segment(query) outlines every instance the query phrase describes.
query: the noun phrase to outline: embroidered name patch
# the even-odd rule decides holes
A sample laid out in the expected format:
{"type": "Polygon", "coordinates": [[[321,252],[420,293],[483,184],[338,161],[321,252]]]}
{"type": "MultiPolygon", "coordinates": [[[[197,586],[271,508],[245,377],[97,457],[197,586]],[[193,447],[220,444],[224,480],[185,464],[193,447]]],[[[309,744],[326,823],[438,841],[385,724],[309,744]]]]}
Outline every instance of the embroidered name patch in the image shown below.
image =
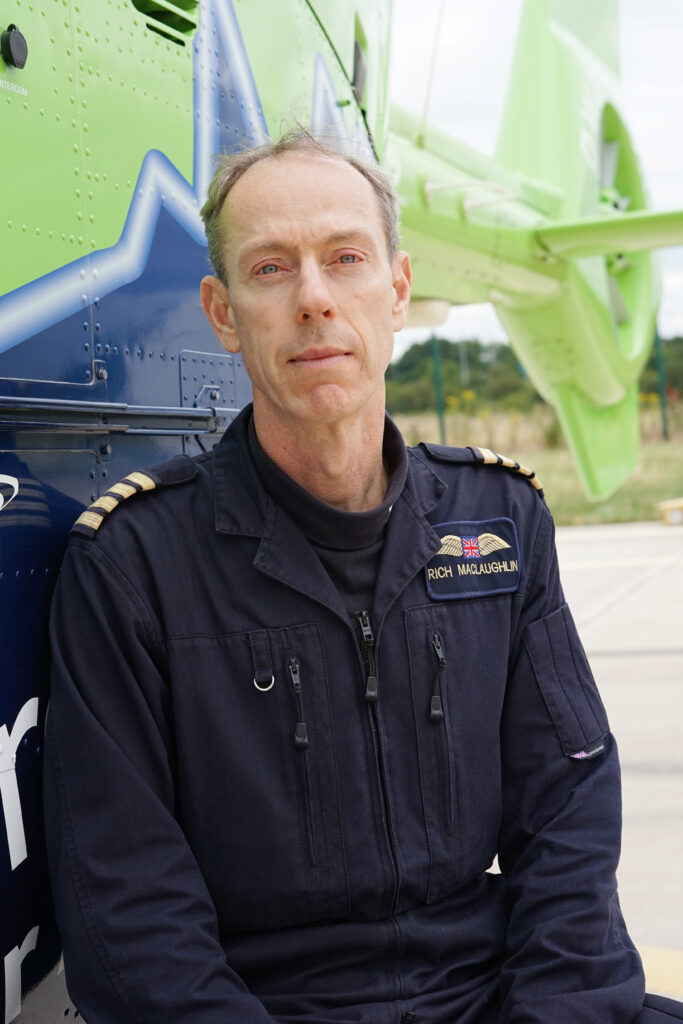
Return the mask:
{"type": "Polygon", "coordinates": [[[425,569],[427,590],[431,598],[439,600],[483,596],[517,591],[520,579],[519,545],[514,521],[502,517],[483,521],[442,523],[433,527],[441,539],[441,546],[425,569]]]}

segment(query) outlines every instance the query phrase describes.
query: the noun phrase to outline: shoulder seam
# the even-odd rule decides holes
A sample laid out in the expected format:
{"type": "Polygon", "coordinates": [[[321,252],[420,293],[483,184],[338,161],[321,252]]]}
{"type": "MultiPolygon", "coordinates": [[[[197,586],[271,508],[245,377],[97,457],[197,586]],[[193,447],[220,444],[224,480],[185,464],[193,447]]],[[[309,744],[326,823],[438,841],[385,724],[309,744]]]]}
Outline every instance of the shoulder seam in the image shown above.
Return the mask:
{"type": "Polygon", "coordinates": [[[408,449],[416,454],[420,451],[423,453],[427,453],[437,460],[455,463],[469,463],[477,461],[475,454],[476,449],[469,447],[457,447],[437,445],[425,442],[420,442],[416,447],[408,449]]]}
{"type": "Polygon", "coordinates": [[[157,618],[145,599],[119,565],[100,545],[93,545],[82,543],[83,537],[76,535],[69,547],[82,550],[84,557],[93,559],[95,563],[101,563],[102,569],[114,582],[129,604],[133,608],[137,607],[137,612],[146,622],[146,629],[151,645],[164,650],[164,637],[157,618]]]}
{"type": "Polygon", "coordinates": [[[514,471],[526,479],[535,489],[541,498],[545,497],[542,485],[534,470],[521,464],[515,460],[486,448],[481,448],[473,446],[461,447],[449,447],[421,442],[417,447],[408,450],[422,458],[425,453],[442,462],[454,463],[497,466],[514,471]]]}
{"type": "Polygon", "coordinates": [[[134,496],[149,491],[177,485],[187,482],[195,477],[198,471],[192,460],[184,457],[186,464],[181,467],[176,465],[171,472],[170,467],[174,460],[143,472],[134,471],[112,486],[79,515],[71,529],[72,533],[91,539],[95,537],[98,530],[106,518],[125,501],[134,496]]]}

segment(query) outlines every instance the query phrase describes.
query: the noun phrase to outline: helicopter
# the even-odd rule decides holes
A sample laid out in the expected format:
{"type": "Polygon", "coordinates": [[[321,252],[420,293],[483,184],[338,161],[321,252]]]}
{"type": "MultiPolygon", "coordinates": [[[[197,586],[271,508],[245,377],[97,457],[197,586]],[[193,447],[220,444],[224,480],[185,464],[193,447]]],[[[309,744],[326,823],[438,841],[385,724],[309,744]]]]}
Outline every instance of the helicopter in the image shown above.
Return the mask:
{"type": "Polygon", "coordinates": [[[0,106],[5,140],[12,140],[11,157],[2,162],[0,305],[0,631],[5,669],[0,687],[0,890],[4,912],[0,928],[5,1023],[61,1017],[69,1007],[59,971],[60,944],[51,907],[43,843],[40,803],[41,747],[48,701],[47,621],[50,598],[71,525],[80,512],[126,473],[183,452],[196,455],[214,444],[252,394],[241,358],[221,350],[200,311],[197,285],[208,266],[200,212],[217,152],[265,141],[295,120],[383,163],[398,184],[404,245],[412,254],[414,274],[412,324],[438,323],[452,304],[492,301],[533,384],[557,410],[589,495],[607,495],[633,469],[638,453],[637,379],[652,342],[660,286],[653,248],[683,242],[683,212],[650,212],[638,162],[619,108],[616,63],[617,3],[603,0],[598,14],[554,0],[526,0],[496,157],[489,158],[390,103],[388,93],[391,28],[391,0],[346,4],[321,0],[132,0],[47,0],[41,5],[3,4],[0,45],[0,106]]]}

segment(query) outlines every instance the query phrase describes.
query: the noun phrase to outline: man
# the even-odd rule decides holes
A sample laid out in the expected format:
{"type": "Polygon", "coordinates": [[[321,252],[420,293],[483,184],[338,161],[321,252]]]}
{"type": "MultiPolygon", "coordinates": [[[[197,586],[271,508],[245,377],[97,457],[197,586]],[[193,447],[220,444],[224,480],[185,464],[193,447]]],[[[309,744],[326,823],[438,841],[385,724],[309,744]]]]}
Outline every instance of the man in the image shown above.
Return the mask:
{"type": "MultiPolygon", "coordinates": [[[[213,452],[131,476],[80,518],[67,556],[54,609],[54,689],[49,719],[46,785],[48,841],[70,993],[89,1024],[172,1021],[176,1024],[241,1024],[276,1021],[445,1024],[631,1022],[642,1009],[643,972],[620,915],[614,887],[620,825],[618,755],[560,587],[549,514],[532,474],[485,451],[422,446],[409,453],[384,410],[384,380],[394,333],[404,325],[411,278],[408,255],[396,248],[396,201],[382,173],[303,135],[222,162],[203,212],[216,275],[201,282],[202,305],[223,347],[242,356],[253,385],[253,407],[242,412],[213,452]],[[502,874],[487,872],[497,852],[502,874]]],[[[638,1020],[667,1019],[647,1009],[638,1020]]]]}

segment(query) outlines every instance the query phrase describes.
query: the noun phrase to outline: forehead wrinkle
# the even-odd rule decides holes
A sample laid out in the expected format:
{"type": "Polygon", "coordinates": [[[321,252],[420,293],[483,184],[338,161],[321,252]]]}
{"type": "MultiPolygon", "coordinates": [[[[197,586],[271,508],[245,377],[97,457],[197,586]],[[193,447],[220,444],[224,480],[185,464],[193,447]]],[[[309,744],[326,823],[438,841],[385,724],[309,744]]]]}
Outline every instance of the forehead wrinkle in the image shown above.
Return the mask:
{"type": "Polygon", "coordinates": [[[243,261],[243,252],[251,254],[261,248],[265,251],[274,243],[274,247],[287,250],[303,245],[326,244],[315,238],[328,231],[330,240],[334,235],[342,240],[357,232],[376,250],[377,240],[373,238],[374,232],[368,229],[368,220],[376,222],[383,240],[384,231],[377,199],[369,182],[357,171],[345,162],[323,158],[313,160],[309,157],[292,154],[275,159],[268,158],[250,168],[239,180],[226,198],[220,217],[223,249],[227,257],[229,247],[240,265],[243,261]],[[334,173],[325,183],[324,194],[308,179],[300,193],[296,188],[297,180],[291,181],[291,165],[301,159],[305,165],[315,163],[316,169],[329,167],[334,173]],[[262,229],[263,244],[255,239],[252,224],[262,229]],[[269,201],[278,192],[282,201],[268,209],[269,201]],[[264,176],[269,174],[269,168],[275,179],[264,183],[264,176]],[[357,221],[350,227],[345,226],[350,216],[357,221]],[[240,236],[246,236],[244,244],[240,246],[240,236]],[[355,206],[355,211],[349,211],[349,205],[355,206]]]}

